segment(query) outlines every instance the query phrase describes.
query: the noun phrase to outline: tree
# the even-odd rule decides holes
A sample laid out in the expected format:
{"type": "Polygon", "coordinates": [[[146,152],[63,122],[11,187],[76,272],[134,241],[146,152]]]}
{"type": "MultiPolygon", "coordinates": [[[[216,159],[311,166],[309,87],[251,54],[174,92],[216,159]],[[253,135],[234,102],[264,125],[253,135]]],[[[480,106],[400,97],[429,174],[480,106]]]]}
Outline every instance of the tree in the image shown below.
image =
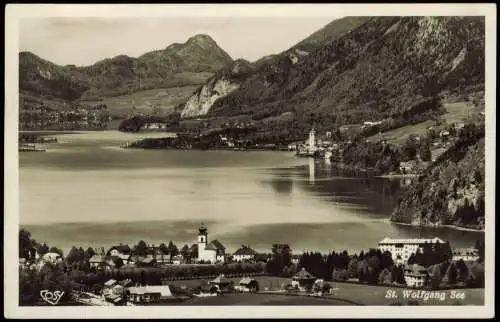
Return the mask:
{"type": "Polygon", "coordinates": [[[189,252],[189,247],[186,243],[181,249],[180,251],[181,255],[185,258],[188,256],[189,252]]]}
{"type": "Polygon", "coordinates": [[[475,248],[478,250],[479,254],[479,262],[480,262],[484,261],[485,247],[485,243],[483,241],[477,240],[476,239],[475,248]]]}
{"type": "Polygon", "coordinates": [[[467,282],[469,277],[469,270],[467,266],[463,260],[461,258],[460,260],[456,262],[457,276],[457,281],[460,282],[467,282]]]}
{"type": "Polygon", "coordinates": [[[167,248],[168,248],[169,253],[173,256],[175,256],[179,254],[179,251],[177,247],[172,241],[173,240],[170,240],[167,248]]]}
{"type": "Polygon", "coordinates": [[[349,263],[348,266],[347,270],[348,278],[353,278],[357,277],[358,259],[354,258],[352,258],[349,263]]]}
{"type": "Polygon", "coordinates": [[[84,256],[87,261],[95,255],[96,255],[96,254],[93,248],[91,247],[89,247],[85,252],[85,256],[84,256]]]}
{"type": "Polygon", "coordinates": [[[27,231],[23,229],[22,228],[19,232],[19,258],[23,258],[30,259],[31,257],[31,250],[33,247],[33,241],[32,241],[30,232],[27,231]]]}
{"type": "Polygon", "coordinates": [[[100,295],[102,290],[102,286],[99,284],[93,284],[92,287],[92,292],[95,294],[100,295]]]}
{"type": "Polygon", "coordinates": [[[42,256],[49,252],[49,248],[45,242],[42,246],[41,244],[40,246],[37,251],[38,251],[39,256],[42,256]]]}
{"type": "Polygon", "coordinates": [[[438,288],[442,281],[442,277],[440,265],[438,264],[436,264],[432,266],[430,272],[431,272],[430,277],[430,284],[432,288],[438,288]]]}
{"type": "Polygon", "coordinates": [[[146,256],[148,252],[148,247],[146,243],[142,240],[141,239],[135,247],[134,248],[134,252],[133,250],[134,255],[141,256],[146,256]]]}
{"type": "Polygon", "coordinates": [[[419,154],[422,161],[426,162],[431,161],[432,157],[432,156],[429,144],[425,144],[421,146],[419,150],[419,154]]]}
{"type": "Polygon", "coordinates": [[[455,285],[457,282],[457,270],[454,263],[451,263],[448,268],[445,276],[443,280],[443,282],[444,282],[449,285],[455,285]]]}
{"type": "MultiPolygon", "coordinates": [[[[168,247],[164,244],[166,243],[162,243],[159,245],[159,249],[163,254],[167,254],[168,252],[168,247]]],[[[185,246],[187,246],[186,244],[185,246]]]]}
{"type": "Polygon", "coordinates": [[[266,266],[266,270],[270,273],[278,276],[282,274],[284,267],[290,265],[291,261],[291,250],[289,244],[274,244],[272,248],[272,254],[271,259],[266,266]]]}
{"type": "Polygon", "coordinates": [[[349,275],[348,270],[342,269],[334,269],[332,275],[332,279],[336,281],[346,281],[349,277],[349,275]]]}
{"type": "Polygon", "coordinates": [[[83,255],[80,251],[80,250],[73,246],[68,254],[65,259],[68,264],[78,263],[79,262],[83,260],[84,260],[83,255]]]}
{"type": "Polygon", "coordinates": [[[378,277],[378,283],[384,285],[389,285],[391,284],[393,279],[391,271],[387,268],[384,268],[380,273],[378,277]]]}

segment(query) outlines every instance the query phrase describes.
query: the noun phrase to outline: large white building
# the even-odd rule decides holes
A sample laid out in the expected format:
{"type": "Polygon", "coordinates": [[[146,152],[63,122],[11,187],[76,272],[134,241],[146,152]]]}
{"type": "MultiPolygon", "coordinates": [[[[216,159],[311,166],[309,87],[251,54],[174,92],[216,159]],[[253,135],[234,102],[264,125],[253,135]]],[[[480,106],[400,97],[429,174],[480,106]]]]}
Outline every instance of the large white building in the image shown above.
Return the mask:
{"type": "Polygon", "coordinates": [[[448,243],[436,237],[435,238],[423,239],[392,239],[387,237],[378,243],[378,247],[381,252],[387,251],[391,253],[393,261],[398,264],[406,264],[411,255],[417,252],[417,250],[423,251],[423,247],[427,244],[434,244],[438,243],[442,244],[446,244],[448,243]]]}
{"type": "Polygon", "coordinates": [[[225,261],[225,248],[218,240],[214,240],[208,243],[208,234],[207,229],[203,224],[199,229],[197,245],[198,245],[198,256],[197,261],[200,262],[210,263],[223,262],[225,261]]]}

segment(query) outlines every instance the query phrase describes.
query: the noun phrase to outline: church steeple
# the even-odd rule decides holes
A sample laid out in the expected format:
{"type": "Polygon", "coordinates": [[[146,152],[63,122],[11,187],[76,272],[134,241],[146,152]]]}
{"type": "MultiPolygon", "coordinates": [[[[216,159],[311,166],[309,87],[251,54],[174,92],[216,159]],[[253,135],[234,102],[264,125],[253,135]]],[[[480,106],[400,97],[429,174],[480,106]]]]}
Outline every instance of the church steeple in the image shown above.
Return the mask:
{"type": "Polygon", "coordinates": [[[199,229],[198,238],[198,242],[199,246],[204,245],[206,245],[207,241],[207,237],[208,233],[207,232],[207,228],[202,221],[200,228],[199,229]]]}

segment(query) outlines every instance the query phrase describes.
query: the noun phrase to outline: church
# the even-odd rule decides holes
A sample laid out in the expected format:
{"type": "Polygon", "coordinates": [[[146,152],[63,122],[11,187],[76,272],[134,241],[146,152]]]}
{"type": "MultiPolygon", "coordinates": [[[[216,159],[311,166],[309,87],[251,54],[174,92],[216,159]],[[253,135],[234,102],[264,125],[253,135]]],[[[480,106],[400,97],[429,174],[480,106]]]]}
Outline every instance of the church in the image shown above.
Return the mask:
{"type": "Polygon", "coordinates": [[[206,228],[203,223],[199,229],[197,245],[198,243],[198,255],[197,262],[210,263],[225,262],[225,248],[218,240],[214,240],[209,243],[208,240],[208,233],[207,226],[206,228]]]}

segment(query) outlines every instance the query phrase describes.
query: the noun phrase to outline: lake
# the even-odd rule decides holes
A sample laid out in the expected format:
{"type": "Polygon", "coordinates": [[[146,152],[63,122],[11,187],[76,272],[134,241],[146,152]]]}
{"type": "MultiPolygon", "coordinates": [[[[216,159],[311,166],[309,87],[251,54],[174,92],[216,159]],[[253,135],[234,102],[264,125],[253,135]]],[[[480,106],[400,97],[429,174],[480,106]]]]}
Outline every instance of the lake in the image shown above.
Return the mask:
{"type": "Polygon", "coordinates": [[[208,226],[209,240],[217,239],[232,253],[241,245],[246,244],[259,251],[270,251],[272,243],[288,243],[295,252],[314,251],[347,250],[351,252],[376,247],[378,242],[385,237],[438,237],[450,241],[453,247],[473,246],[476,239],[484,239],[484,233],[460,231],[447,228],[420,228],[389,223],[388,219],[393,209],[402,180],[393,180],[351,176],[324,161],[296,157],[293,152],[261,151],[244,152],[220,151],[121,149],[120,145],[142,137],[166,136],[160,133],[138,134],[105,131],[56,134],[59,143],[45,145],[48,151],[41,153],[20,153],[20,223],[22,228],[28,229],[37,240],[62,249],[66,254],[71,246],[107,247],[120,243],[136,244],[140,240],[155,244],[172,240],[180,247],[196,242],[197,229],[202,221],[208,226]]]}

